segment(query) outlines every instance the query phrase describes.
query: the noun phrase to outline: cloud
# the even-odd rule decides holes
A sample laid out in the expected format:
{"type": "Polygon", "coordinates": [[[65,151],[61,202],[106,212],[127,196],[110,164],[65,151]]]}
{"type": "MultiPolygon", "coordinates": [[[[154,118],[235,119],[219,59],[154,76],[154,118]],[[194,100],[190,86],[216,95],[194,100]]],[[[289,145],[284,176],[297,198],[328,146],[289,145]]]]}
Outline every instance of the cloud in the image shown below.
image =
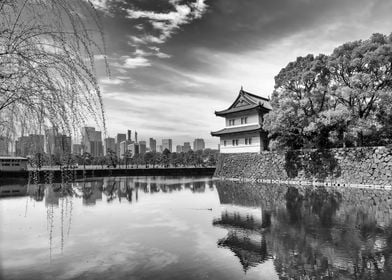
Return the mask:
{"type": "Polygon", "coordinates": [[[140,67],[144,67],[151,66],[151,64],[149,60],[144,57],[138,56],[134,57],[124,56],[121,58],[124,59],[123,63],[121,64],[117,63],[113,63],[112,66],[119,68],[134,69],[140,67]]]}
{"type": "Polygon", "coordinates": [[[154,29],[158,31],[159,36],[145,36],[142,38],[137,38],[140,42],[144,42],[148,41],[152,43],[163,43],[175,33],[180,27],[182,25],[189,23],[193,20],[201,18],[206,11],[207,7],[205,0],[197,0],[188,4],[178,4],[181,2],[177,0],[170,0],[169,2],[173,7],[175,11],[165,12],[158,12],[142,10],[138,10],[128,9],[127,12],[128,13],[127,17],[130,19],[146,19],[151,24],[154,29]]]}
{"type": "Polygon", "coordinates": [[[100,84],[107,85],[117,85],[122,84],[125,82],[121,79],[117,78],[112,79],[110,78],[104,78],[99,80],[100,84]]]}

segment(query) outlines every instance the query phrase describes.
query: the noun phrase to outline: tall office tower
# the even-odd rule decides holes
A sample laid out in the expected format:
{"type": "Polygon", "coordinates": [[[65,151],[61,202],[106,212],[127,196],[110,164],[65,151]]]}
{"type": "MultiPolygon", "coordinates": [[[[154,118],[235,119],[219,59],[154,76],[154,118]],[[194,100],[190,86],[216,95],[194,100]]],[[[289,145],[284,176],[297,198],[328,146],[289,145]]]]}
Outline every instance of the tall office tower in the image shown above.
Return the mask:
{"type": "Polygon", "coordinates": [[[82,153],[82,145],[80,144],[73,144],[72,147],[72,153],[75,155],[81,155],[82,153]]]}
{"type": "Polygon", "coordinates": [[[19,137],[15,144],[16,157],[17,156],[33,156],[38,153],[44,153],[44,147],[45,139],[44,135],[30,134],[29,136],[25,136],[19,137]]]}
{"type": "Polygon", "coordinates": [[[183,152],[185,153],[190,151],[191,149],[190,142],[184,142],[183,148],[183,152]]]}
{"type": "Polygon", "coordinates": [[[125,140],[132,141],[132,132],[133,131],[129,130],[127,132],[127,139],[125,140]]]}
{"type": "Polygon", "coordinates": [[[183,152],[183,146],[181,145],[177,145],[176,148],[176,152],[179,153],[183,152]]]}
{"type": "Polygon", "coordinates": [[[205,144],[204,139],[198,138],[196,139],[195,139],[193,143],[194,151],[204,150],[205,148],[205,144]]]}
{"type": "Polygon", "coordinates": [[[104,155],[107,155],[109,151],[111,152],[115,152],[116,148],[115,142],[115,138],[114,138],[109,137],[104,139],[104,155]]]}
{"type": "Polygon", "coordinates": [[[133,158],[136,155],[138,155],[140,150],[139,149],[139,144],[135,142],[131,142],[133,143],[128,144],[127,148],[129,153],[130,153],[133,158]]]}
{"type": "Polygon", "coordinates": [[[46,146],[46,153],[50,155],[54,155],[59,156],[66,154],[70,154],[71,153],[72,143],[71,137],[63,134],[59,133],[57,128],[53,127],[45,130],[46,146]]]}
{"type": "Polygon", "coordinates": [[[8,156],[9,154],[9,144],[10,142],[8,138],[3,136],[0,136],[0,156],[8,156]]]}
{"type": "Polygon", "coordinates": [[[116,139],[116,153],[117,157],[120,157],[121,156],[120,149],[120,143],[126,140],[127,136],[126,134],[117,134],[116,139]]]}
{"type": "Polygon", "coordinates": [[[138,135],[136,131],[135,132],[135,142],[138,143],[138,135]]]}
{"type": "Polygon", "coordinates": [[[95,157],[103,156],[103,150],[102,135],[101,131],[95,131],[95,127],[83,127],[82,130],[82,142],[83,152],[87,152],[91,154],[94,158],[95,157]]]}
{"type": "Polygon", "coordinates": [[[145,154],[146,152],[147,147],[146,142],[147,141],[140,141],[139,144],[139,153],[141,154],[145,154]]]}
{"type": "Polygon", "coordinates": [[[165,151],[163,150],[168,149],[171,153],[172,151],[172,139],[162,139],[162,150],[165,151]]]}
{"type": "Polygon", "coordinates": [[[149,145],[150,149],[152,152],[156,152],[157,151],[156,140],[152,138],[150,138],[149,141],[149,145]]]}

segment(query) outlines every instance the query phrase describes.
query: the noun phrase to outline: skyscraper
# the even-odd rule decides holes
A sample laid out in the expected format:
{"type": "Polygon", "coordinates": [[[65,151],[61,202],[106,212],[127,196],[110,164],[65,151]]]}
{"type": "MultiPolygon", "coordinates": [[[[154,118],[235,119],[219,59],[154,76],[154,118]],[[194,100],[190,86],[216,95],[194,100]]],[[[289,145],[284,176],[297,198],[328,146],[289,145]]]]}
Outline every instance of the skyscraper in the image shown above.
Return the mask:
{"type": "Polygon", "coordinates": [[[183,146],[179,145],[177,145],[176,148],[176,152],[179,153],[183,152],[183,146]]]}
{"type": "Polygon", "coordinates": [[[83,152],[87,152],[91,154],[94,158],[95,157],[103,156],[103,150],[102,135],[101,131],[95,131],[95,127],[84,127],[82,130],[82,142],[83,152]]]}
{"type": "Polygon", "coordinates": [[[190,151],[191,149],[190,143],[188,142],[184,142],[183,148],[183,152],[185,153],[190,151]]]}
{"type": "Polygon", "coordinates": [[[54,155],[59,156],[66,154],[70,154],[72,145],[71,137],[58,132],[58,129],[55,127],[48,129],[45,130],[46,149],[46,153],[50,155],[54,155]]]}
{"type": "Polygon", "coordinates": [[[127,132],[127,139],[125,140],[131,141],[132,139],[132,132],[133,131],[129,130],[127,132]]]}
{"type": "Polygon", "coordinates": [[[17,156],[29,156],[27,155],[33,156],[38,153],[44,153],[44,143],[45,143],[44,139],[45,139],[44,135],[32,134],[28,135],[30,136],[25,136],[19,137],[15,144],[16,157],[17,156]]]}
{"type": "Polygon", "coordinates": [[[109,137],[104,139],[104,155],[107,155],[109,151],[114,152],[115,152],[116,148],[115,142],[115,138],[114,138],[109,137]]]}
{"type": "Polygon", "coordinates": [[[165,151],[163,150],[168,149],[171,153],[172,151],[172,139],[162,139],[162,150],[165,151]]]}
{"type": "Polygon", "coordinates": [[[120,149],[120,143],[126,140],[127,136],[126,134],[117,134],[116,139],[116,153],[117,157],[120,157],[121,156],[120,149]]]}
{"type": "Polygon", "coordinates": [[[156,144],[156,140],[152,138],[150,138],[149,141],[149,145],[150,149],[152,152],[156,152],[157,150],[156,144]]]}
{"type": "Polygon", "coordinates": [[[193,147],[194,151],[204,150],[205,148],[205,144],[204,139],[198,138],[196,139],[195,139],[193,143],[193,147]]]}
{"type": "Polygon", "coordinates": [[[146,152],[147,144],[146,146],[146,141],[140,141],[139,144],[139,153],[141,154],[145,154],[146,152]]]}

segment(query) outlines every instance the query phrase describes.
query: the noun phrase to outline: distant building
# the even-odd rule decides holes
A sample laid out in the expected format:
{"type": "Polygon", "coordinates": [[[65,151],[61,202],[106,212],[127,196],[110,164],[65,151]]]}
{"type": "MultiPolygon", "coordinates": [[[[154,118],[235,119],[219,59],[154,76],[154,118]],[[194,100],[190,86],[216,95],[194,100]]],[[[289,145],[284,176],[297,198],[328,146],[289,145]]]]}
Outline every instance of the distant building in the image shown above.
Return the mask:
{"type": "Polygon", "coordinates": [[[156,140],[152,138],[150,138],[149,141],[149,145],[150,149],[152,152],[156,152],[157,151],[156,140]]]}
{"type": "Polygon", "coordinates": [[[109,137],[104,139],[104,155],[107,155],[109,151],[114,152],[116,151],[115,138],[114,138],[109,137]]]}
{"type": "Polygon", "coordinates": [[[176,148],[176,152],[179,153],[183,152],[183,146],[181,145],[177,145],[176,148]]]}
{"type": "Polygon", "coordinates": [[[126,140],[127,136],[126,134],[117,134],[116,139],[116,153],[117,157],[120,157],[121,153],[120,152],[120,143],[126,140]]]}
{"type": "Polygon", "coordinates": [[[138,135],[136,131],[135,132],[135,142],[138,143],[138,135]]]}
{"type": "Polygon", "coordinates": [[[128,144],[128,151],[131,155],[131,157],[133,157],[139,154],[139,144],[135,142],[131,142],[133,143],[128,144]]]}
{"type": "Polygon", "coordinates": [[[82,153],[82,145],[80,144],[73,144],[72,147],[72,153],[75,155],[81,155],[82,153]]]}
{"type": "Polygon", "coordinates": [[[147,149],[146,141],[140,141],[139,144],[139,153],[141,154],[145,154],[147,149]]]}
{"type": "Polygon", "coordinates": [[[44,143],[45,143],[44,139],[45,139],[44,135],[32,134],[28,135],[30,136],[25,136],[19,137],[15,144],[16,157],[17,156],[33,156],[38,153],[44,153],[44,143]]]}
{"type": "Polygon", "coordinates": [[[71,137],[58,132],[58,128],[52,127],[54,128],[46,129],[45,131],[46,149],[46,153],[50,155],[54,155],[59,156],[66,154],[70,154],[72,150],[72,142],[71,137]]]}
{"type": "Polygon", "coordinates": [[[157,151],[161,153],[163,152],[163,146],[162,145],[158,145],[157,151]]]}
{"type": "Polygon", "coordinates": [[[126,141],[122,141],[119,145],[120,150],[119,151],[119,156],[120,158],[124,158],[126,155],[128,151],[128,145],[130,144],[128,140],[124,140],[126,141]]]}
{"type": "Polygon", "coordinates": [[[183,148],[183,152],[186,153],[192,150],[191,147],[190,142],[184,142],[183,148]]]}
{"type": "Polygon", "coordinates": [[[10,141],[7,137],[1,136],[0,137],[0,156],[8,156],[9,154],[9,145],[10,141]]]}
{"type": "Polygon", "coordinates": [[[132,130],[128,130],[127,133],[127,139],[122,140],[124,141],[125,140],[132,141],[132,130]]]}
{"type": "Polygon", "coordinates": [[[237,97],[233,103],[228,109],[221,111],[216,111],[215,116],[224,117],[226,124],[225,128],[211,133],[212,136],[220,137],[220,153],[259,153],[262,151],[267,149],[268,143],[267,132],[263,130],[262,125],[263,116],[269,112],[272,108],[270,104],[269,99],[258,96],[245,91],[241,87],[241,89],[237,97]]]}
{"type": "Polygon", "coordinates": [[[172,151],[172,139],[162,139],[162,150],[165,151],[163,150],[168,149],[171,153],[172,151]]]}
{"type": "Polygon", "coordinates": [[[94,157],[104,156],[103,155],[103,150],[102,135],[101,131],[96,131],[94,127],[84,127],[82,130],[82,146],[83,152],[87,152],[89,153],[94,157]]]}
{"type": "Polygon", "coordinates": [[[204,139],[198,138],[194,140],[193,145],[193,150],[195,151],[204,150],[205,148],[205,144],[204,139]]]}

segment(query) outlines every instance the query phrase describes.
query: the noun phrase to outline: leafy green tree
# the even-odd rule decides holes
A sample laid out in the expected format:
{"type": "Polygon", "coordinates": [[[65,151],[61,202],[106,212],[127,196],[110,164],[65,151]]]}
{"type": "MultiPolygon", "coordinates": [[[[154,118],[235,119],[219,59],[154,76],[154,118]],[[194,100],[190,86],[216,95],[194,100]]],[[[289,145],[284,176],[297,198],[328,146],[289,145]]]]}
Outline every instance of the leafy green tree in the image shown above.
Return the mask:
{"type": "Polygon", "coordinates": [[[264,117],[264,127],[269,133],[271,140],[270,148],[280,148],[284,147],[289,149],[339,147],[349,145],[361,146],[366,145],[385,145],[392,141],[390,130],[392,117],[391,111],[386,104],[391,101],[392,81],[392,35],[388,36],[375,33],[369,40],[350,42],[336,48],[330,56],[325,55],[300,57],[295,61],[288,64],[275,78],[275,89],[271,99],[272,111],[264,117]]]}

